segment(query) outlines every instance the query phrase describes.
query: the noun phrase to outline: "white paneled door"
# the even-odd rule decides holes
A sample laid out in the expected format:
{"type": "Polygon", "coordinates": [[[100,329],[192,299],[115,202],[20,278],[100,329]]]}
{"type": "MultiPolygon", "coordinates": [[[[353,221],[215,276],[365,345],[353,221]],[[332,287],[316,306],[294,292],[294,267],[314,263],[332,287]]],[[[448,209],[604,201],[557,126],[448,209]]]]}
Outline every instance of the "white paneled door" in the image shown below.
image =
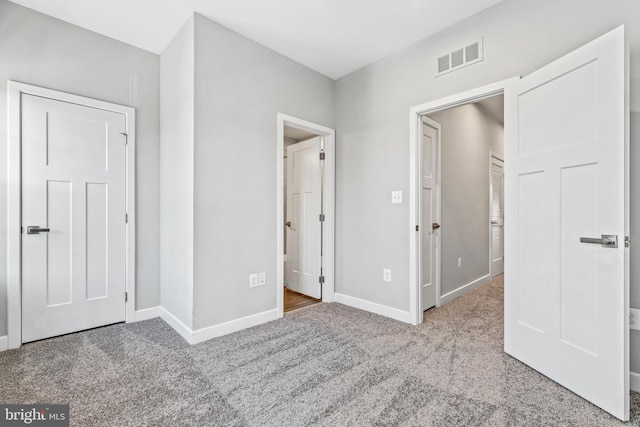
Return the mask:
{"type": "Polygon", "coordinates": [[[492,155],[490,163],[490,214],[491,260],[491,276],[494,277],[503,273],[504,269],[504,162],[492,155]]]}
{"type": "Polygon", "coordinates": [[[125,219],[126,199],[126,116],[122,114],[41,97],[23,94],[22,101],[22,341],[27,342],[118,322],[125,321],[126,227],[125,219]]]}
{"type": "Polygon", "coordinates": [[[320,154],[321,150],[321,137],[316,137],[287,147],[287,210],[286,214],[287,238],[287,260],[285,264],[285,275],[288,289],[316,298],[321,298],[321,285],[319,280],[321,272],[321,244],[322,232],[320,218],[322,201],[321,197],[322,185],[320,154]]]}
{"type": "Polygon", "coordinates": [[[627,58],[624,31],[621,27],[531,74],[506,91],[507,111],[512,114],[506,147],[506,184],[505,333],[505,351],[535,369],[622,420],[629,419],[629,315],[628,250],[624,241],[628,231],[628,105],[626,96],[628,89],[627,58]]]}
{"type": "Polygon", "coordinates": [[[437,176],[440,125],[427,118],[422,118],[421,159],[421,167],[420,171],[422,196],[421,219],[422,228],[420,281],[421,285],[421,311],[426,310],[436,305],[437,295],[436,277],[439,272],[438,246],[440,241],[440,230],[438,205],[437,176]]]}

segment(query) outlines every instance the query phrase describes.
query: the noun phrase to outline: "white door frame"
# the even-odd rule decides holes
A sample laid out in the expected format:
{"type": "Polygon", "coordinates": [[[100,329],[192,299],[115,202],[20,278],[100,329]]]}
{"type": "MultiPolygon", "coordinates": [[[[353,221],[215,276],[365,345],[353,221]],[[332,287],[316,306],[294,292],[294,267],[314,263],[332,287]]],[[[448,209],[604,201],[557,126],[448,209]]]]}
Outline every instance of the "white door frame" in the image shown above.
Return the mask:
{"type": "MultiPolygon", "coordinates": [[[[423,153],[422,134],[420,131],[417,136],[419,138],[417,146],[417,172],[419,184],[417,190],[418,194],[417,217],[417,254],[418,260],[417,269],[419,288],[418,300],[419,306],[419,313],[423,312],[422,301],[422,283],[423,281],[421,264],[423,260],[422,255],[422,240],[425,236],[425,232],[429,229],[430,224],[423,224],[423,213],[422,186],[421,178],[423,174],[423,153]]],[[[436,150],[435,169],[436,167],[435,190],[435,196],[436,212],[434,222],[441,224],[442,219],[441,214],[441,162],[442,142],[441,137],[442,129],[441,125],[437,122],[424,115],[420,115],[422,121],[437,130],[436,150]]],[[[435,287],[436,293],[436,307],[441,307],[441,231],[439,231],[438,244],[432,247],[434,251],[431,256],[431,260],[435,259],[432,265],[433,270],[431,274],[435,287]]]]}
{"type": "Polygon", "coordinates": [[[135,304],[135,228],[136,219],[135,212],[135,108],[123,106],[9,80],[7,87],[8,99],[8,145],[7,168],[8,172],[7,249],[7,291],[8,349],[18,348],[22,344],[21,275],[21,194],[21,94],[27,94],[123,114],[126,119],[127,144],[126,157],[126,206],[128,217],[126,228],[126,284],[127,300],[125,304],[125,322],[134,322],[135,304]]]}
{"type": "Polygon", "coordinates": [[[276,236],[277,256],[276,296],[278,316],[280,319],[284,314],[284,196],[284,186],[283,159],[285,154],[284,149],[284,130],[285,126],[310,132],[323,137],[325,157],[323,190],[325,194],[323,198],[325,219],[323,233],[323,273],[325,280],[322,290],[322,302],[331,302],[335,301],[334,262],[335,214],[335,130],[324,126],[281,113],[277,113],[277,156],[276,160],[277,180],[277,201],[276,236]]]}
{"type": "MultiPolygon", "coordinates": [[[[474,102],[504,93],[506,87],[521,78],[518,76],[491,84],[453,95],[423,104],[415,106],[410,109],[410,168],[409,197],[409,221],[410,239],[409,258],[410,268],[409,275],[410,279],[409,294],[410,307],[409,307],[411,323],[415,325],[422,324],[423,318],[421,310],[419,271],[420,261],[419,232],[414,231],[419,222],[421,199],[419,188],[419,159],[421,116],[434,112],[474,102]]],[[[508,127],[508,106],[505,104],[505,131],[508,127]]],[[[505,132],[505,145],[508,143],[505,132]]],[[[438,304],[441,296],[437,295],[438,304]]]]}
{"type": "MultiPolygon", "coordinates": [[[[489,227],[489,278],[491,279],[493,276],[492,266],[493,262],[493,236],[491,224],[492,202],[493,191],[492,182],[492,160],[495,159],[501,161],[503,165],[503,223],[502,227],[503,231],[503,264],[504,262],[504,195],[504,155],[501,157],[496,153],[490,150],[489,153],[489,218],[490,222],[489,227]]],[[[503,265],[503,273],[504,271],[504,263],[503,265]]]]}

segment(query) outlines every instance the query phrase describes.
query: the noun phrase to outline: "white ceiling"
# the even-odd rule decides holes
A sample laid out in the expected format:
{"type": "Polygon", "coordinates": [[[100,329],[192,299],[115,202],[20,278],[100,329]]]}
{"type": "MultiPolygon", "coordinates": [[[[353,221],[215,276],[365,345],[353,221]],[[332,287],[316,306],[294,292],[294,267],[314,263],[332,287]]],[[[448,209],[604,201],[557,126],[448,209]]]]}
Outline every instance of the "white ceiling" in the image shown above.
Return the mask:
{"type": "Polygon", "coordinates": [[[231,29],[331,78],[336,79],[350,73],[495,4],[503,0],[10,0],[13,2],[149,51],[160,54],[192,13],[197,12],[231,29]]]}

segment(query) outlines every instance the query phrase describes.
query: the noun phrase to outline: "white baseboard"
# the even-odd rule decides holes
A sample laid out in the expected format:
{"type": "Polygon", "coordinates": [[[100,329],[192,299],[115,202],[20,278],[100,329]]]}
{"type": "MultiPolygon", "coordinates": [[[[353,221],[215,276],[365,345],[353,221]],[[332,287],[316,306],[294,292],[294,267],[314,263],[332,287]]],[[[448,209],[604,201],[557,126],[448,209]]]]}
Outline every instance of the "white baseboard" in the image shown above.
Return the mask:
{"type": "Polygon", "coordinates": [[[411,323],[411,317],[410,312],[397,309],[376,303],[361,299],[338,293],[335,293],[335,302],[387,317],[407,323],[411,323]]]}
{"type": "Polygon", "coordinates": [[[632,391],[639,392],[640,394],[640,373],[630,372],[630,388],[632,391]]]}
{"type": "Polygon", "coordinates": [[[190,344],[197,344],[215,338],[275,320],[279,318],[277,309],[270,310],[219,324],[195,330],[193,330],[186,325],[172,314],[163,308],[159,308],[161,318],[175,330],[190,344]]]}
{"type": "Polygon", "coordinates": [[[155,318],[160,317],[160,313],[161,307],[157,305],[156,307],[146,308],[148,309],[136,310],[134,313],[134,322],[138,322],[155,318]]]}
{"type": "Polygon", "coordinates": [[[440,297],[440,305],[443,305],[470,291],[475,288],[490,281],[490,274],[486,274],[488,275],[483,276],[452,291],[440,297]]]}
{"type": "Polygon", "coordinates": [[[171,313],[164,308],[162,306],[160,309],[160,317],[185,339],[187,342],[191,343],[191,338],[193,333],[191,329],[180,320],[171,313]]]}
{"type": "Polygon", "coordinates": [[[0,351],[4,351],[8,350],[8,336],[0,336],[0,351]]]}
{"type": "Polygon", "coordinates": [[[190,343],[195,344],[203,342],[208,340],[262,324],[278,319],[279,317],[277,308],[241,318],[215,325],[203,328],[193,331],[190,343]]]}

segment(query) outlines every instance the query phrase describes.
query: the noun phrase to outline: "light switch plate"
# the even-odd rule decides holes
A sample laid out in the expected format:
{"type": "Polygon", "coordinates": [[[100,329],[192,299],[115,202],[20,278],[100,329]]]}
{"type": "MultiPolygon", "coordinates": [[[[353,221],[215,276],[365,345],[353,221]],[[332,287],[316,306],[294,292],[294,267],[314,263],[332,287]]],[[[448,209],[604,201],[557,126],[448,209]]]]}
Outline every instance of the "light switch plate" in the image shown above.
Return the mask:
{"type": "Polygon", "coordinates": [[[258,286],[265,286],[266,284],[266,273],[264,272],[260,272],[258,275],[258,286]]]}
{"type": "Polygon", "coordinates": [[[398,191],[392,191],[392,203],[395,204],[401,204],[402,202],[402,191],[398,191]]]}

